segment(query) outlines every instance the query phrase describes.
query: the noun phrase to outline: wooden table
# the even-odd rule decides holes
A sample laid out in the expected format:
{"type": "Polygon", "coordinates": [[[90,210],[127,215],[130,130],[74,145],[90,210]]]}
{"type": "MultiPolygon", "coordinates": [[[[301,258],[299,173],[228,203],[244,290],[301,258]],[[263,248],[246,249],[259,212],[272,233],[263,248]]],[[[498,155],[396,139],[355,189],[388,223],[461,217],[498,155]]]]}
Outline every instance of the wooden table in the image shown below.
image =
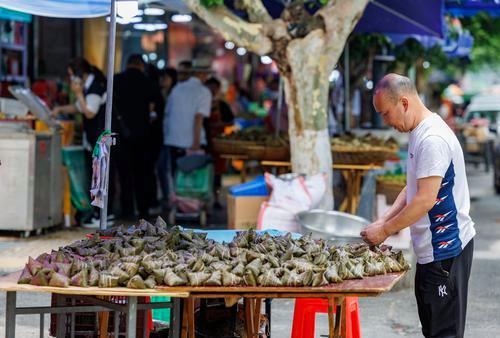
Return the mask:
{"type": "Polygon", "coordinates": [[[242,168],[240,172],[240,182],[242,183],[246,182],[247,175],[246,164],[247,159],[248,161],[248,157],[247,155],[227,154],[219,154],[219,157],[228,161],[239,160],[243,162],[242,168]]]}
{"type": "MultiPolygon", "coordinates": [[[[138,290],[121,287],[114,288],[82,287],[67,287],[69,288],[35,286],[17,283],[21,270],[0,278],[0,291],[6,291],[6,326],[5,337],[15,338],[16,328],[15,324],[17,315],[40,314],[40,337],[44,338],[44,313],[57,313],[57,338],[65,338],[64,314],[80,312],[101,312],[106,315],[100,316],[102,327],[107,327],[109,312],[114,312],[115,328],[114,337],[118,337],[118,319],[119,313],[125,313],[127,326],[126,338],[136,338],[137,317],[137,310],[171,307],[171,303],[162,302],[145,304],[138,304],[137,298],[148,296],[165,296],[179,298],[189,297],[189,291],[175,291],[167,289],[156,289],[138,290]],[[68,306],[64,304],[58,304],[58,306],[42,307],[16,307],[17,292],[42,292],[75,296],[75,298],[83,299],[93,305],[76,305],[68,306]],[[128,298],[127,304],[115,304],[105,299],[110,296],[124,296],[128,298]]],[[[72,323],[76,322],[73,317],[72,323]]]]}
{"type": "Polygon", "coordinates": [[[346,328],[345,296],[364,297],[373,297],[389,291],[406,273],[402,273],[394,273],[354,280],[348,280],[337,284],[333,284],[323,287],[202,287],[160,287],[159,290],[168,290],[176,292],[189,292],[189,297],[184,299],[184,304],[182,330],[181,338],[195,338],[195,332],[195,299],[216,298],[244,299],[245,315],[245,324],[247,337],[254,337],[258,334],[259,324],[259,316],[261,312],[261,300],[267,298],[319,298],[328,299],[329,337],[334,338],[345,337],[346,328]],[[337,311],[332,311],[335,304],[337,311]]]}
{"type": "MultiPolygon", "coordinates": [[[[359,202],[361,189],[361,180],[367,171],[371,170],[382,169],[383,167],[377,164],[367,164],[363,165],[351,164],[333,164],[332,167],[335,170],[340,170],[346,182],[346,196],[339,207],[340,211],[348,212],[352,214],[355,214],[357,210],[359,202]]],[[[266,167],[291,167],[290,162],[276,161],[261,161],[261,166],[266,167]]]]}
{"type": "MultiPolygon", "coordinates": [[[[20,271],[0,278],[0,290],[7,292],[6,311],[6,337],[15,338],[15,319],[17,314],[40,314],[40,337],[43,337],[43,314],[48,313],[55,313],[59,314],[81,312],[115,312],[115,320],[117,320],[119,311],[127,314],[127,338],[136,338],[136,316],[137,310],[157,308],[164,308],[166,303],[137,304],[137,296],[166,296],[184,299],[181,338],[195,338],[195,299],[219,298],[234,299],[244,298],[245,316],[245,324],[247,337],[254,337],[258,333],[262,299],[283,298],[322,298],[328,300],[329,338],[336,338],[345,337],[346,323],[345,302],[345,296],[366,297],[372,297],[390,291],[397,282],[402,279],[405,273],[393,273],[360,279],[346,281],[322,287],[250,287],[246,286],[232,287],[193,287],[189,286],[175,287],[158,287],[152,290],[136,290],[125,288],[70,287],[68,288],[44,287],[16,284],[20,271]],[[16,303],[16,292],[45,292],[78,296],[93,301],[94,305],[45,307],[27,307],[17,308],[16,303]],[[90,296],[125,296],[129,298],[126,305],[115,304],[102,299],[93,298],[90,296]]],[[[64,337],[64,325],[60,324],[58,315],[58,331],[57,338],[64,337]]],[[[115,337],[118,337],[118,325],[115,325],[115,337]]]]}

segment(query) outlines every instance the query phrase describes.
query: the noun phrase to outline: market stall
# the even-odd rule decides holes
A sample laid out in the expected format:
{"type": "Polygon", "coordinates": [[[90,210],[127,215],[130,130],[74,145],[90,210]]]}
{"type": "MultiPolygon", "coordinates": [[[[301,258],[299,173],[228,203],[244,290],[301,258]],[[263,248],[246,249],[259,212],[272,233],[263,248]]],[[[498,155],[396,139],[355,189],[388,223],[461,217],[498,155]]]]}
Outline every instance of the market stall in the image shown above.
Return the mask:
{"type": "Polygon", "coordinates": [[[15,319],[16,314],[39,314],[48,313],[66,313],[92,311],[123,312],[127,314],[127,337],[134,337],[136,330],[134,316],[136,309],[157,308],[164,304],[151,304],[137,305],[137,297],[164,295],[179,298],[185,298],[182,330],[184,336],[194,337],[194,298],[226,298],[233,304],[244,297],[247,332],[252,334],[259,326],[261,299],[282,298],[321,298],[329,300],[330,336],[338,335],[343,325],[342,312],[343,296],[374,296],[387,291],[404,275],[408,265],[401,253],[392,252],[390,248],[382,247],[373,250],[363,244],[336,246],[322,240],[314,240],[310,237],[270,230],[261,232],[249,231],[238,232],[225,230],[205,232],[184,230],[178,227],[168,229],[160,222],[155,226],[143,221],[139,225],[126,229],[122,227],[99,232],[90,237],[29,260],[22,272],[11,275],[0,280],[0,289],[8,292],[6,337],[15,337],[15,319]],[[77,308],[65,304],[61,307],[16,308],[16,292],[37,292],[37,291],[76,296],[126,296],[125,307],[96,298],[84,297],[89,303],[77,308]],[[335,325],[333,318],[333,303],[336,307],[335,325]]]}

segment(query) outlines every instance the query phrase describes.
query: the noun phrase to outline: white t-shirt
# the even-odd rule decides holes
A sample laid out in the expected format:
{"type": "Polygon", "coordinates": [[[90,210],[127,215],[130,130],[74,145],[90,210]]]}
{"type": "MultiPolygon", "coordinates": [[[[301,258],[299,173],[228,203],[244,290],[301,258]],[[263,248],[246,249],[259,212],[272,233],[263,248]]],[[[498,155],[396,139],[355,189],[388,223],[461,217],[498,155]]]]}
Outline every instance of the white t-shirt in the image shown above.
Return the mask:
{"type": "MultiPolygon", "coordinates": [[[[165,115],[163,124],[164,136],[164,144],[186,149],[191,147],[193,143],[195,115],[199,113],[208,118],[210,114],[212,96],[210,91],[197,77],[192,77],[187,80],[179,83],[174,87],[168,98],[167,104],[165,108],[165,115]]],[[[204,128],[202,126],[201,130],[200,143],[206,145],[206,137],[204,128]]]]}
{"type": "Polygon", "coordinates": [[[411,236],[418,263],[425,264],[450,258],[459,255],[462,250],[475,235],[474,224],[469,215],[470,203],[469,191],[467,182],[463,152],[456,136],[444,121],[435,113],[423,120],[410,134],[407,164],[407,203],[411,202],[417,191],[417,179],[433,176],[439,176],[443,178],[441,186],[434,207],[424,216],[414,224],[410,226],[411,236]]]}

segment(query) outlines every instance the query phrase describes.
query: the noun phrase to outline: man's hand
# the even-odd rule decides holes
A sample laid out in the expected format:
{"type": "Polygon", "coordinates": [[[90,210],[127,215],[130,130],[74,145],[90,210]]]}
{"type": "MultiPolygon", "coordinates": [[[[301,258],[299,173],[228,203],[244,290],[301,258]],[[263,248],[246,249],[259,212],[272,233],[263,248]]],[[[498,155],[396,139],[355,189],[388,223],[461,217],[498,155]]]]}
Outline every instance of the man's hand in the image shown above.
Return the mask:
{"type": "Polygon", "coordinates": [[[366,226],[364,230],[360,234],[365,242],[370,245],[377,245],[383,242],[390,235],[386,231],[384,227],[385,222],[383,220],[379,220],[366,226]]]}

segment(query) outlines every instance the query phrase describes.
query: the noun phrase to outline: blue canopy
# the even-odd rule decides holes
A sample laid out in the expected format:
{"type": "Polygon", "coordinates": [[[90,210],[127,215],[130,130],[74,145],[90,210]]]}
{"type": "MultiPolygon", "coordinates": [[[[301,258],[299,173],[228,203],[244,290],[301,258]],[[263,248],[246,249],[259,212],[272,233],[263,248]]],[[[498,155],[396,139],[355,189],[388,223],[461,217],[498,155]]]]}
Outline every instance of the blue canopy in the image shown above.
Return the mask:
{"type": "Polygon", "coordinates": [[[53,17],[76,18],[86,18],[97,17],[107,15],[110,13],[110,0],[0,0],[0,6],[8,9],[41,16],[53,17]]]}
{"type": "Polygon", "coordinates": [[[445,7],[446,5],[446,11],[452,15],[458,17],[468,17],[473,16],[482,11],[487,12],[491,16],[496,17],[500,17],[500,1],[496,0],[446,0],[445,7]]]}
{"type": "MultiPolygon", "coordinates": [[[[371,0],[367,7],[365,12],[355,29],[358,32],[369,32],[424,35],[442,37],[443,0],[371,0]]],[[[97,17],[109,14],[110,0],[0,0],[0,6],[10,9],[41,16],[75,18],[97,17]]],[[[273,0],[263,0],[265,6],[273,17],[279,17],[284,7],[281,2],[273,0]]],[[[179,0],[161,0],[166,6],[180,8],[184,4],[179,0]]],[[[234,0],[225,0],[228,6],[233,8],[234,0]]]]}
{"type": "Polygon", "coordinates": [[[355,28],[354,32],[376,33],[389,34],[417,34],[423,36],[428,36],[443,37],[443,21],[444,5],[443,0],[372,0],[368,5],[362,17],[355,28]]]}

